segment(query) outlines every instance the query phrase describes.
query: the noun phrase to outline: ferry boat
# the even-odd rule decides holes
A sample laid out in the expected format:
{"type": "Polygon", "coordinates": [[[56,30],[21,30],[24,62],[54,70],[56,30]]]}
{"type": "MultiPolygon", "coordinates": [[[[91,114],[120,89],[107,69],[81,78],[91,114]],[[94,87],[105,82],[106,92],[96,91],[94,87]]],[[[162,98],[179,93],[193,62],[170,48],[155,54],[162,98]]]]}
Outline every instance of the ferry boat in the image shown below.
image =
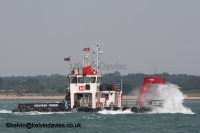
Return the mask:
{"type": "MultiPolygon", "coordinates": [[[[12,110],[12,112],[27,112],[32,111],[49,112],[70,111],[75,111],[94,112],[99,111],[104,109],[109,110],[118,110],[122,108],[122,79],[120,84],[102,84],[102,74],[99,73],[99,54],[100,54],[104,53],[100,49],[98,45],[97,46],[97,47],[90,46],[89,48],[84,48],[83,52],[84,51],[90,51],[90,48],[93,48],[95,52],[92,53],[97,55],[96,56],[96,60],[93,61],[93,67],[89,63],[89,54],[85,54],[83,58],[83,65],[82,72],[78,71],[81,69],[77,68],[72,68],[70,73],[68,76],[69,81],[68,79],[69,84],[67,89],[65,98],[62,102],[50,103],[22,103],[18,104],[18,108],[12,110]]],[[[63,60],[67,61],[70,61],[70,58],[66,58],[63,60]]]]}

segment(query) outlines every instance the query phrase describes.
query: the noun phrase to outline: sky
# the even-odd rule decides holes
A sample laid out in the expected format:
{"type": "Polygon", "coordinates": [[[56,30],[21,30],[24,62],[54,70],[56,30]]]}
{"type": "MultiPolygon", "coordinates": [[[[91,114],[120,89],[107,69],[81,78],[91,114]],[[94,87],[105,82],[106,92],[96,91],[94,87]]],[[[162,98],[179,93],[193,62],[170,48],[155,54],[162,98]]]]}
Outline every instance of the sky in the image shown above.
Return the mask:
{"type": "MultiPolygon", "coordinates": [[[[134,73],[141,73],[150,74],[166,72],[172,74],[177,74],[200,75],[200,1],[198,0],[145,0],[141,1],[135,0],[128,0],[124,1],[120,0],[51,0],[0,0],[0,77],[11,76],[25,76],[48,75],[55,74],[68,75],[70,71],[71,66],[73,67],[77,64],[81,64],[83,59],[83,55],[88,53],[83,51],[83,47],[96,46],[97,41],[103,53],[100,57],[100,72],[103,74],[118,71],[123,75],[134,73]],[[71,65],[63,58],[71,57],[71,65]]],[[[90,62],[95,57],[90,51],[90,62]]]]}

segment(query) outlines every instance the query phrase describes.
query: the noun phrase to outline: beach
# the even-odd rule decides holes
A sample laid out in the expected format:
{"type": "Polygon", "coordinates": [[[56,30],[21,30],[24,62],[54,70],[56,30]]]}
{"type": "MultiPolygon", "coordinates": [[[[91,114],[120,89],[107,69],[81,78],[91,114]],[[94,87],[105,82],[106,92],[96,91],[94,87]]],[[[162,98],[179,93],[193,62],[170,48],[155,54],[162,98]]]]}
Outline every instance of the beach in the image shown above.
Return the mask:
{"type": "MultiPolygon", "coordinates": [[[[63,95],[50,95],[46,96],[40,95],[25,95],[21,96],[15,95],[10,95],[6,96],[8,95],[2,95],[1,93],[0,98],[0,100],[63,100],[65,96],[63,95]]],[[[132,99],[133,100],[137,99],[137,96],[133,96],[125,95],[121,98],[124,100],[132,99]]],[[[189,96],[184,99],[188,100],[200,100],[200,97],[189,96]]]]}

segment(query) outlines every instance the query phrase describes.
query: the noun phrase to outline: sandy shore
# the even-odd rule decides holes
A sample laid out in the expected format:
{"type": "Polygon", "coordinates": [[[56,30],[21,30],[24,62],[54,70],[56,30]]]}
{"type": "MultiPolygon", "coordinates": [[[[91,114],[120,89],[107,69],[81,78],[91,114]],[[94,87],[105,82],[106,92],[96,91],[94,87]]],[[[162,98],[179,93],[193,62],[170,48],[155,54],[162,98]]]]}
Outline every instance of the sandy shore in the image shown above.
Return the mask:
{"type": "MultiPolygon", "coordinates": [[[[135,99],[133,100],[137,99],[137,96],[123,96],[123,100],[130,99],[135,99]]],[[[200,97],[187,97],[184,99],[189,100],[193,100],[191,99],[196,100],[200,100],[200,97]]]]}
{"type": "MultiPolygon", "coordinates": [[[[31,95],[24,96],[10,95],[6,96],[8,95],[0,95],[0,100],[63,100],[64,98],[64,96],[47,96],[31,95]]],[[[123,96],[123,100],[130,99],[136,100],[135,99],[138,97],[136,96],[129,96],[125,95],[127,96],[123,96]]],[[[200,97],[186,97],[186,100],[200,100],[200,97]]]]}

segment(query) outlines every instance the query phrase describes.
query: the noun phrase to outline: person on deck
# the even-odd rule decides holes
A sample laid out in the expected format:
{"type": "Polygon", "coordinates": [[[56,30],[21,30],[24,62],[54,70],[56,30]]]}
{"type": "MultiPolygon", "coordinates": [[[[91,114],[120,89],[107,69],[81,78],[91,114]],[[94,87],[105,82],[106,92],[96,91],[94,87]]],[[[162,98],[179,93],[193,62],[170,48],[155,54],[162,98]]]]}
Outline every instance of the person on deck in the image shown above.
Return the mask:
{"type": "Polygon", "coordinates": [[[66,109],[70,108],[68,107],[68,103],[67,100],[63,100],[64,106],[65,104],[65,109],[66,109]]]}

